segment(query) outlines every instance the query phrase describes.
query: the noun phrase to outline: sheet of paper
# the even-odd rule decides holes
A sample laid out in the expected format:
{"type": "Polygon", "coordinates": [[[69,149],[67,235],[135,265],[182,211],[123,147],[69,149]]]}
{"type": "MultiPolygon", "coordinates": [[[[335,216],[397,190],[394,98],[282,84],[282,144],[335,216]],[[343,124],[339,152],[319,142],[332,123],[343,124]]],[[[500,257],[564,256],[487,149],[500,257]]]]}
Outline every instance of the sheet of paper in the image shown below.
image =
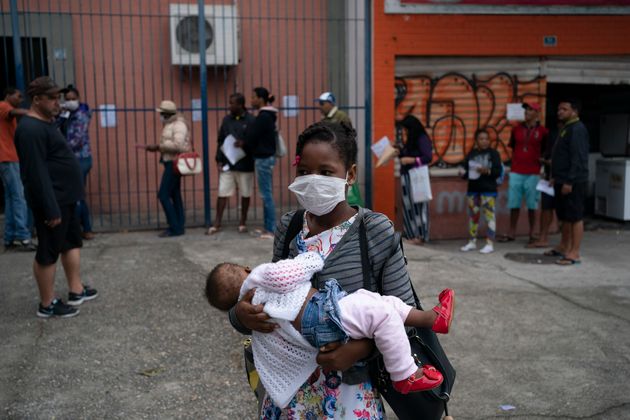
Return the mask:
{"type": "Polygon", "coordinates": [[[106,128],[112,127],[116,127],[116,106],[113,104],[103,104],[98,107],[99,110],[101,127],[106,128]]]}
{"type": "Polygon", "coordinates": [[[505,106],[507,107],[506,112],[506,119],[509,121],[525,121],[525,111],[523,107],[522,108],[522,103],[509,103],[505,106]]]}
{"type": "Polygon", "coordinates": [[[228,135],[225,140],[221,148],[222,151],[226,157],[230,162],[233,165],[241,159],[245,157],[246,155],[242,148],[235,146],[236,139],[232,135],[228,135]]]}
{"type": "Polygon", "coordinates": [[[548,195],[553,197],[555,193],[554,192],[553,184],[552,186],[549,182],[549,181],[541,179],[537,184],[536,189],[536,190],[544,193],[548,195]]]}
{"type": "Polygon", "coordinates": [[[296,95],[286,95],[288,96],[283,96],[282,100],[283,116],[286,117],[298,117],[299,97],[296,95]]]}
{"type": "Polygon", "coordinates": [[[482,166],[479,162],[472,160],[469,161],[468,175],[468,179],[473,180],[474,180],[478,179],[481,175],[478,169],[482,168],[482,166]]]}
{"type": "Polygon", "coordinates": [[[192,100],[191,98],[192,117],[192,121],[194,122],[198,121],[202,121],[202,116],[201,99],[199,98],[193,98],[192,100]]]}
{"type": "Polygon", "coordinates": [[[371,149],[377,158],[380,158],[383,154],[388,148],[388,146],[391,146],[391,143],[387,136],[385,136],[375,143],[371,144],[371,149]]]}
{"type": "Polygon", "coordinates": [[[387,163],[392,159],[397,156],[398,156],[398,150],[388,144],[386,144],[385,149],[382,153],[377,162],[376,165],[377,168],[387,163]]]}

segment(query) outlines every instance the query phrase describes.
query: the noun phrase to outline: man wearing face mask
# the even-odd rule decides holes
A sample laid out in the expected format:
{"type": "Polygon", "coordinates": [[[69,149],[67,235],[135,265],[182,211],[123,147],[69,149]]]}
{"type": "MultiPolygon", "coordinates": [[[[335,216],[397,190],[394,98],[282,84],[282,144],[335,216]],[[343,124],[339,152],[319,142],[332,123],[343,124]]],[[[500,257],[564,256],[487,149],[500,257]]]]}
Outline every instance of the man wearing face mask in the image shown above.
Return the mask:
{"type": "MultiPolygon", "coordinates": [[[[57,120],[61,131],[64,135],[70,148],[77,159],[81,168],[84,186],[86,186],[87,176],[92,167],[93,163],[89,134],[89,124],[92,116],[92,112],[86,103],[80,102],[80,98],[78,90],[72,85],[68,85],[65,90],[65,101],[61,104],[62,110],[57,120]]],[[[84,198],[77,203],[77,211],[82,228],[82,235],[83,239],[90,240],[94,238],[91,222],[89,209],[85,200],[84,198]]]]}

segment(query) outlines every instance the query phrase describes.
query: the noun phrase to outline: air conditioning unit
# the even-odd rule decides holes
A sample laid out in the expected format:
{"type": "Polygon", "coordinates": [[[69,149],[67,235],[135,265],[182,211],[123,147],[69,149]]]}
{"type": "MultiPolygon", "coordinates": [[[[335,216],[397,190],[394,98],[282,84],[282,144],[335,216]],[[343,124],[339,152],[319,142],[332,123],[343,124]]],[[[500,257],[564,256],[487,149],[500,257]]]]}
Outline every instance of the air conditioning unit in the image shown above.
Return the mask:
{"type": "MultiPolygon", "coordinates": [[[[205,56],[207,65],[237,65],[239,60],[238,49],[238,18],[236,5],[206,5],[204,9],[205,31],[205,56]]],[[[199,29],[198,22],[199,10],[197,4],[170,4],[170,24],[171,62],[175,65],[200,65],[199,29]]]]}

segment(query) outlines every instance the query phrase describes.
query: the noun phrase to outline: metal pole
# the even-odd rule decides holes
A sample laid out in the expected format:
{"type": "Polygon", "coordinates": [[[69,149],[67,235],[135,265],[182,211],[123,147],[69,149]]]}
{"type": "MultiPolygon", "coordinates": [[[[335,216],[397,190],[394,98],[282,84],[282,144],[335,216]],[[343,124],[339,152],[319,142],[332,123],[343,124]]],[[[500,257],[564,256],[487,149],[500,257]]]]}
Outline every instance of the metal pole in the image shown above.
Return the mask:
{"type": "Polygon", "coordinates": [[[209,159],[209,147],[208,143],[209,135],[207,107],[208,109],[207,86],[206,47],[205,42],[206,38],[205,29],[204,0],[198,0],[198,24],[200,60],[200,78],[202,127],[203,165],[204,201],[204,221],[206,227],[211,226],[210,191],[209,169],[208,165],[209,159]]]}
{"type": "Polygon", "coordinates": [[[21,50],[21,40],[20,36],[18,15],[17,0],[10,0],[10,10],[12,30],[13,51],[15,68],[16,84],[16,88],[23,92],[25,91],[24,69],[23,66],[21,50]]]}
{"type": "Polygon", "coordinates": [[[371,48],[372,44],[371,39],[371,0],[365,0],[365,90],[365,146],[364,150],[365,160],[365,206],[371,209],[373,205],[372,200],[372,159],[371,152],[372,124],[371,120],[372,114],[371,104],[372,86],[371,67],[372,63],[371,56],[371,48]]]}

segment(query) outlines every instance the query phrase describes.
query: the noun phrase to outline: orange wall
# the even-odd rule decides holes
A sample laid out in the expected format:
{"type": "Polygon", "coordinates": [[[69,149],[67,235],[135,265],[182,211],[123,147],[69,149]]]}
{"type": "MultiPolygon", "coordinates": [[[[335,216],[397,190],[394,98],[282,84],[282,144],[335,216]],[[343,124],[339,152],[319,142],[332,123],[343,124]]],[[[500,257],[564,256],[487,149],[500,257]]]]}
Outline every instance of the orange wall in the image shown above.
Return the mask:
{"type": "MultiPolygon", "coordinates": [[[[396,56],[535,56],[558,55],[609,55],[630,54],[630,16],[476,15],[408,15],[384,13],[384,0],[373,0],[373,90],[373,139],[379,139],[383,136],[394,138],[395,106],[394,102],[395,66],[396,56]],[[554,48],[543,47],[543,38],[547,35],[557,35],[558,46],[554,48]]],[[[395,213],[393,163],[374,170],[373,207],[393,218],[395,213]]]]}

